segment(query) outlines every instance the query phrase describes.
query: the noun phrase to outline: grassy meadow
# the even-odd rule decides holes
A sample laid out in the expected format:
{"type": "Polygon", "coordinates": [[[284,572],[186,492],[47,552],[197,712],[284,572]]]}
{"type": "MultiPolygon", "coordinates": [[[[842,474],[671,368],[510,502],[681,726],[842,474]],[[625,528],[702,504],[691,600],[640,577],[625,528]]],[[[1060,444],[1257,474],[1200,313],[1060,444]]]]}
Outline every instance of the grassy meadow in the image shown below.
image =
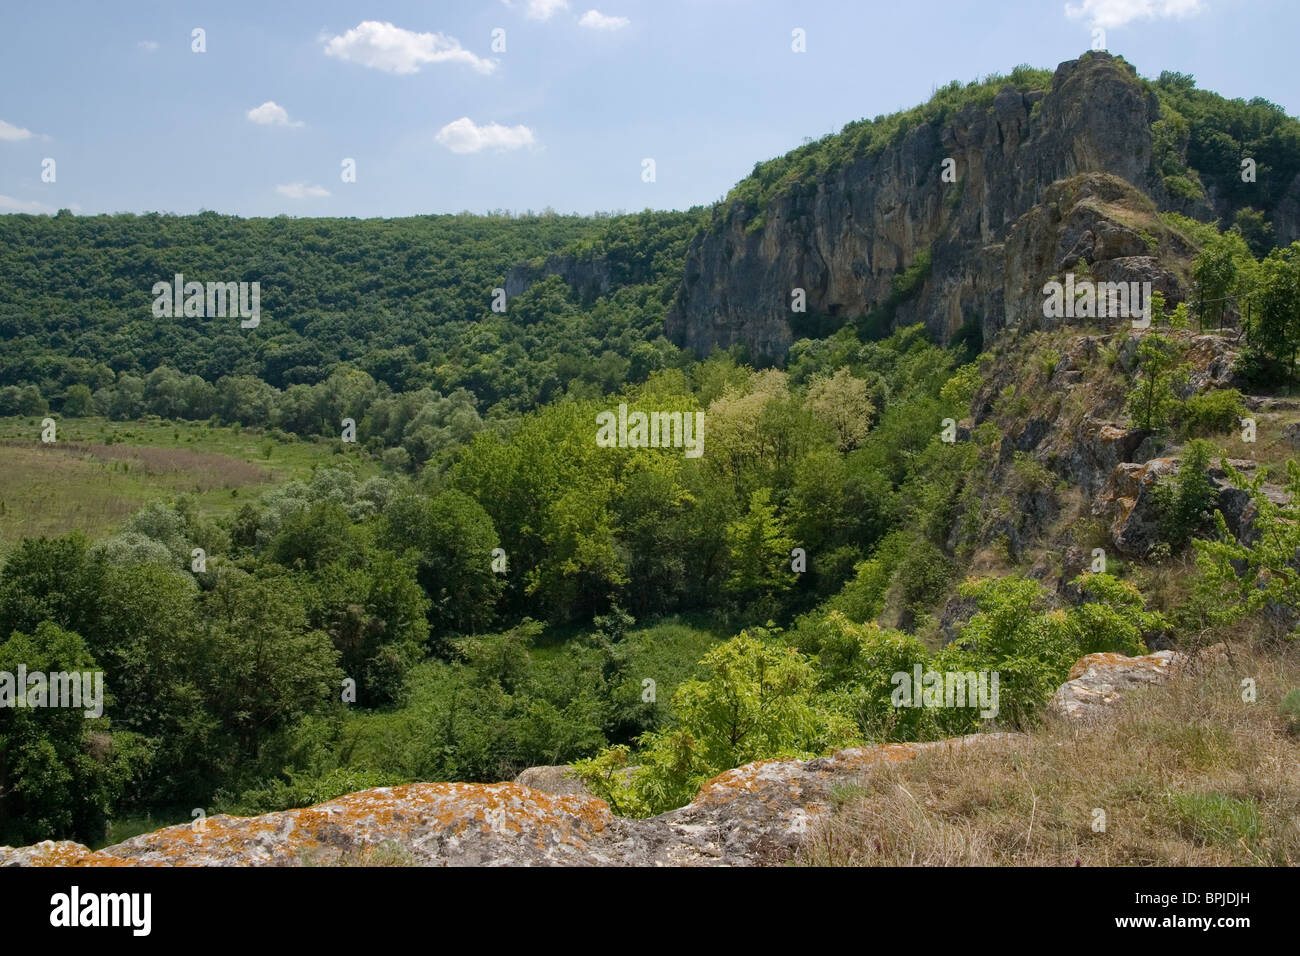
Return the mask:
{"type": "Polygon", "coordinates": [[[260,429],[149,419],[133,422],[116,422],[97,417],[58,419],[55,443],[42,444],[40,417],[0,417],[0,554],[24,537],[53,536],[80,529],[93,539],[110,532],[151,499],[191,494],[198,500],[202,515],[210,517],[233,513],[243,502],[287,480],[306,477],[319,465],[338,465],[350,457],[361,476],[377,474],[380,466],[362,453],[333,442],[274,437],[260,429]]]}

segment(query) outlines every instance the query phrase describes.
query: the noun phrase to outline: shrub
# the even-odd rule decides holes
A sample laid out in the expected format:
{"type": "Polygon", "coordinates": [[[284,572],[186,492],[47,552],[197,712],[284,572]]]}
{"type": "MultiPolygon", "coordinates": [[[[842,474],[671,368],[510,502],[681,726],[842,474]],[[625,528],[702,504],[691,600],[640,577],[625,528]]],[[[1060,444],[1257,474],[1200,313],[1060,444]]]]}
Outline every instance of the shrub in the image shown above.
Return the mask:
{"type": "Polygon", "coordinates": [[[1054,348],[1049,348],[1039,354],[1038,359],[1039,367],[1040,371],[1045,378],[1050,378],[1060,361],[1061,357],[1060,351],[1054,348]]]}
{"type": "Polygon", "coordinates": [[[575,770],[594,794],[607,801],[616,812],[643,817],[681,806],[691,801],[701,784],[725,770],[760,759],[780,757],[810,757],[834,747],[845,746],[856,740],[851,720],[827,708],[816,690],[816,675],[811,662],[794,648],[771,642],[761,631],[743,633],[710,651],[702,662],[707,678],[683,683],[673,696],[676,726],[640,737],[639,766],[630,772],[630,749],[618,745],[591,759],[574,762],[575,770]]]}
{"type": "Polygon", "coordinates": [[[1209,479],[1207,471],[1212,449],[1205,440],[1195,439],[1188,444],[1176,478],[1161,482],[1154,490],[1156,508],[1164,540],[1176,551],[1212,521],[1217,494],[1209,479]]]}
{"type": "Polygon", "coordinates": [[[1179,414],[1182,429],[1187,436],[1198,436],[1230,432],[1236,428],[1240,419],[1246,412],[1240,391],[1234,389],[1222,389],[1194,395],[1184,402],[1179,414]]]}
{"type": "Polygon", "coordinates": [[[1141,339],[1137,352],[1137,364],[1141,377],[1127,397],[1127,412],[1136,426],[1148,431],[1160,432],[1168,425],[1171,415],[1178,403],[1174,393],[1175,387],[1186,373],[1186,365],[1178,365],[1177,344],[1164,336],[1148,334],[1141,339]]]}

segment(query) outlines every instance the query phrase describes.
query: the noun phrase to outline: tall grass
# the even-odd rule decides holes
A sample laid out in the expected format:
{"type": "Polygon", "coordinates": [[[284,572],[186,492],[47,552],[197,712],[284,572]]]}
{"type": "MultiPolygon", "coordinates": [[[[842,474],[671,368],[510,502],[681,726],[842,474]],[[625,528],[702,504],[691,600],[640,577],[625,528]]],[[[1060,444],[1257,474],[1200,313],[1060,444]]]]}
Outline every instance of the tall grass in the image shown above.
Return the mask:
{"type": "Polygon", "coordinates": [[[1300,742],[1277,711],[1280,699],[1300,682],[1300,654],[1291,646],[1280,653],[1249,650],[1214,666],[1123,697],[1107,720],[1088,726],[1050,719],[1040,730],[999,747],[921,753],[913,762],[885,765],[839,793],[838,805],[816,830],[799,861],[810,865],[1150,865],[1191,866],[1300,864],[1300,742]],[[1244,678],[1253,679],[1259,698],[1251,704],[1242,698],[1244,678]]]}

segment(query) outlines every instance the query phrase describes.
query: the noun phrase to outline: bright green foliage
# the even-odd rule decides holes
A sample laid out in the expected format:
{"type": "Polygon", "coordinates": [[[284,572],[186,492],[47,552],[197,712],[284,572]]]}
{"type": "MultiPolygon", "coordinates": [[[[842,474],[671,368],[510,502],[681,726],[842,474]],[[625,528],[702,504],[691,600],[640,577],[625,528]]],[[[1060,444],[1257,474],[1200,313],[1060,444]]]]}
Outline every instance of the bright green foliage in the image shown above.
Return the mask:
{"type": "Polygon", "coordinates": [[[1074,637],[1078,656],[1101,652],[1116,652],[1131,656],[1147,654],[1144,635],[1168,629],[1169,624],[1161,614],[1147,611],[1145,599],[1135,585],[1105,573],[1087,573],[1074,580],[1084,595],[1084,603],[1068,612],[1068,623],[1074,637]]]}
{"type": "Polygon", "coordinates": [[[840,709],[852,716],[862,737],[871,740],[919,740],[932,736],[935,725],[934,711],[924,708],[894,707],[892,699],[897,684],[893,676],[902,673],[911,678],[916,665],[929,666],[929,652],[918,638],[901,631],[882,628],[874,623],[856,624],[836,610],[800,626],[792,635],[800,650],[814,658],[820,689],[836,694],[840,709]]]}
{"type": "Polygon", "coordinates": [[[620,747],[592,760],[578,762],[575,768],[589,787],[621,813],[642,817],[689,803],[702,783],[726,769],[760,759],[783,757],[808,757],[850,744],[856,738],[851,720],[818,705],[814,667],[794,648],[775,643],[761,632],[746,632],[714,649],[702,661],[707,677],[681,685],[672,699],[677,721],[673,728],[643,736],[637,756],[638,768],[628,776],[616,772],[627,763],[628,749],[620,747]]]}
{"type": "Polygon", "coordinates": [[[1241,271],[1238,265],[1251,258],[1250,251],[1239,234],[1228,233],[1215,236],[1203,245],[1193,266],[1193,278],[1196,284],[1197,302],[1204,301],[1206,305],[1200,317],[1203,324],[1211,324],[1215,328],[1224,315],[1228,304],[1226,300],[1237,291],[1241,271]]]}
{"type": "MultiPolygon", "coordinates": [[[[1252,493],[1256,507],[1250,543],[1239,542],[1230,532],[1222,513],[1215,513],[1216,533],[1210,540],[1194,539],[1198,572],[1190,602],[1183,616],[1185,629],[1196,635],[1213,636],[1270,606],[1293,619],[1300,610],[1300,579],[1293,566],[1300,543],[1300,467],[1294,459],[1287,461],[1289,503],[1279,505],[1260,491],[1263,475],[1248,479],[1226,461],[1222,463],[1230,484],[1252,493]]],[[[1293,628],[1291,636],[1300,635],[1300,628],[1293,628]]]]}
{"type": "Polygon", "coordinates": [[[971,362],[955,370],[952,376],[944,385],[940,393],[940,397],[946,409],[950,414],[960,418],[969,413],[971,402],[981,381],[978,362],[971,362]]]}
{"type": "Polygon", "coordinates": [[[1127,411],[1136,426],[1149,431],[1159,431],[1166,428],[1178,403],[1173,389],[1179,377],[1185,375],[1186,366],[1179,366],[1176,345],[1171,339],[1159,335],[1147,334],[1142,337],[1137,349],[1137,367],[1140,379],[1127,398],[1127,411]]]}
{"type": "Polygon", "coordinates": [[[725,585],[742,603],[769,598],[791,587],[794,578],[790,568],[792,540],[785,534],[775,508],[770,502],[771,492],[765,488],[751,494],[748,513],[730,524],[726,531],[732,571],[725,585]]]}
{"type": "Polygon", "coordinates": [[[956,643],[964,652],[957,670],[999,672],[1000,721],[1020,726],[1032,723],[1078,657],[1076,638],[1065,613],[1046,609],[1046,595],[1040,583],[1025,578],[1008,577],[967,582],[960,590],[961,595],[974,599],[978,610],[962,631],[956,643]]]}
{"type": "Polygon", "coordinates": [[[1198,435],[1221,434],[1233,431],[1239,426],[1242,417],[1247,414],[1240,391],[1233,389],[1217,389],[1191,396],[1182,405],[1178,413],[1181,429],[1188,435],[1198,435]]]}
{"type": "Polygon", "coordinates": [[[1280,376],[1289,380],[1293,377],[1297,351],[1300,347],[1300,240],[1285,249],[1274,249],[1260,264],[1258,272],[1259,291],[1254,297],[1250,345],[1280,366],[1280,376]]]}
{"type": "Polygon", "coordinates": [[[828,602],[828,607],[845,615],[849,620],[861,623],[873,620],[883,611],[886,592],[893,572],[893,565],[881,555],[855,564],[853,578],[845,584],[841,592],[828,602]]]}
{"type": "Polygon", "coordinates": [[[842,367],[831,376],[816,379],[808,386],[807,405],[818,419],[834,427],[839,437],[839,450],[848,451],[860,445],[869,431],[876,411],[871,399],[870,388],[865,380],[855,377],[847,367],[842,367]]]}
{"type": "Polygon", "coordinates": [[[623,814],[644,815],[688,803],[703,780],[747,761],[844,745],[846,740],[918,740],[977,731],[987,718],[972,698],[967,706],[901,706],[896,696],[900,674],[913,681],[916,667],[929,672],[997,675],[996,721],[1003,726],[1031,725],[1078,657],[1095,652],[1144,653],[1144,635],[1168,628],[1163,616],[1147,611],[1143,597],[1132,584],[1105,574],[1085,574],[1074,582],[1084,596],[1080,606],[1069,611],[1049,609],[1047,591],[1035,580],[1013,577],[968,582],[961,590],[978,608],[956,640],[932,655],[917,637],[871,623],[857,624],[836,610],[806,616],[788,636],[792,646],[781,647],[750,631],[712,651],[702,662],[706,678],[682,685],[674,697],[674,723],[642,738],[636,750],[620,744],[577,766],[589,787],[623,814]]]}

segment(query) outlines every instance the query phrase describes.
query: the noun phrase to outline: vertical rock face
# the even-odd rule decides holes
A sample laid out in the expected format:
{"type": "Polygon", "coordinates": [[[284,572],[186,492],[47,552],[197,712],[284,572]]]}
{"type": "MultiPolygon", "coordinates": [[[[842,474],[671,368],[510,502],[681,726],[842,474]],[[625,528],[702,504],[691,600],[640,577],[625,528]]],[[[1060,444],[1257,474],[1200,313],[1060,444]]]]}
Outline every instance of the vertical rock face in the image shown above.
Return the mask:
{"type": "Polygon", "coordinates": [[[805,289],[809,314],[843,320],[868,313],[888,300],[892,278],[928,248],[932,258],[931,274],[916,296],[898,307],[898,322],[924,321],[932,335],[943,340],[967,322],[980,322],[986,335],[1013,322],[1022,302],[1007,302],[1006,286],[1040,285],[1046,276],[1024,274],[1046,266],[1011,257],[1004,244],[1018,219],[1043,202],[1049,185],[1084,172],[1106,173],[1131,183],[1164,207],[1208,216],[1210,207],[1186,208],[1167,195],[1152,166],[1152,125],[1159,117],[1159,103],[1122,64],[1104,53],[1092,55],[1058,66],[1049,91],[1022,92],[1007,85],[987,107],[968,104],[943,125],[923,124],[877,154],[857,158],[825,177],[793,185],[768,205],[761,228],[748,228],[755,214],[736,204],[726,225],[695,236],[688,251],[684,276],[666,323],[667,337],[700,353],[742,342],[755,360],[781,361],[796,336],[791,327],[791,290],[805,289]],[[942,160],[955,159],[958,183],[941,183],[942,160]]]}

